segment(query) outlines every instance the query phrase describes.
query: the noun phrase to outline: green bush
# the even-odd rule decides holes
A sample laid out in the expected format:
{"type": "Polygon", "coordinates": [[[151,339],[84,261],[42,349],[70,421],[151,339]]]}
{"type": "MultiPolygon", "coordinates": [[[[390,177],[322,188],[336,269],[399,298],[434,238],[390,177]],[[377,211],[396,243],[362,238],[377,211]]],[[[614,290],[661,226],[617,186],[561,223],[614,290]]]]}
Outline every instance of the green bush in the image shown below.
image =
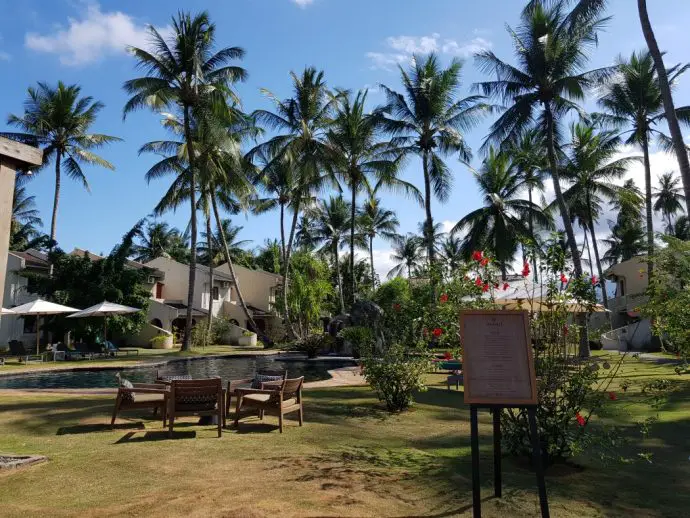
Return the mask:
{"type": "Polygon", "coordinates": [[[164,335],[158,335],[149,340],[149,342],[152,348],[156,348],[156,346],[161,346],[165,343],[168,338],[168,335],[162,334],[164,335]]]}
{"type": "Polygon", "coordinates": [[[204,318],[204,320],[198,321],[196,325],[192,328],[191,333],[191,345],[192,349],[197,349],[206,347],[212,343],[212,334],[209,334],[207,327],[207,322],[204,318]]]}
{"type": "Polygon", "coordinates": [[[226,317],[221,316],[213,318],[211,333],[210,341],[215,344],[222,344],[225,336],[229,331],[231,326],[230,320],[226,317]]]}
{"type": "Polygon", "coordinates": [[[333,338],[327,335],[312,334],[294,343],[289,350],[305,353],[308,358],[314,358],[323,350],[328,346],[329,340],[333,338]]]}
{"type": "Polygon", "coordinates": [[[338,334],[338,337],[343,340],[352,344],[352,353],[354,358],[359,358],[363,350],[373,349],[376,340],[373,332],[371,328],[354,326],[342,329],[338,334]]]}

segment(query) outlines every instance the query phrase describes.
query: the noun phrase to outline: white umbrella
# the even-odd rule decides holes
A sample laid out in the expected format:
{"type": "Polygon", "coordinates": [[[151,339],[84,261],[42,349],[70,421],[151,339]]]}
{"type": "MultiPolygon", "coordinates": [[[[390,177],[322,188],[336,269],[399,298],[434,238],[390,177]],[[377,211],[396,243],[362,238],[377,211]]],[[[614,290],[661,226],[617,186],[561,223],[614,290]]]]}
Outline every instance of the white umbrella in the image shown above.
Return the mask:
{"type": "Polygon", "coordinates": [[[0,315],[14,314],[16,313],[12,310],[2,307],[0,307],[0,315]]]}
{"type": "Polygon", "coordinates": [[[19,315],[32,315],[37,317],[37,336],[36,340],[37,354],[39,353],[40,325],[40,316],[78,312],[78,309],[46,301],[40,298],[33,301],[11,309],[13,313],[19,315]]]}
{"type": "Polygon", "coordinates": [[[68,318],[104,317],[104,341],[107,340],[107,316],[111,315],[128,314],[139,312],[140,309],[122,305],[106,301],[105,301],[90,307],[68,316],[68,318]]]}

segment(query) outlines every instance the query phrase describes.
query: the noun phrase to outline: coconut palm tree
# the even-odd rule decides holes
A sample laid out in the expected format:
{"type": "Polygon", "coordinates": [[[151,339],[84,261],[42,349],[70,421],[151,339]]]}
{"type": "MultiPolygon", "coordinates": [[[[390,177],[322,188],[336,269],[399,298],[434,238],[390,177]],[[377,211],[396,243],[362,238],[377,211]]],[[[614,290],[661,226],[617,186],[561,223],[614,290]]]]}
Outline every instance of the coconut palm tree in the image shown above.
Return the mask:
{"type": "Polygon", "coordinates": [[[432,239],[428,237],[433,231],[434,226],[431,206],[432,196],[442,202],[447,201],[452,189],[452,173],[443,158],[454,154],[467,164],[472,158],[471,150],[462,133],[474,127],[489,110],[488,106],[482,103],[482,96],[459,98],[461,63],[454,59],[447,68],[442,68],[436,55],[431,54],[423,58],[418,56],[414,57],[409,72],[400,67],[404,95],[382,84],[388,102],[384,109],[384,128],[393,135],[393,144],[406,153],[419,156],[422,161],[424,206],[425,210],[424,232],[429,264],[433,266],[436,254],[432,239]]]}
{"type": "Polygon", "coordinates": [[[338,99],[327,88],[323,72],[309,67],[299,76],[293,72],[290,73],[293,85],[293,97],[281,101],[267,89],[262,92],[273,102],[275,111],[258,110],[253,113],[254,118],[261,124],[281,133],[250,150],[248,157],[252,159],[259,151],[281,160],[287,160],[293,165],[297,179],[293,194],[292,209],[293,215],[283,261],[283,305],[289,333],[296,337],[296,331],[290,320],[288,311],[289,264],[299,216],[304,203],[314,192],[319,190],[326,179],[323,174],[326,163],[326,137],[338,99]]]}
{"type": "MultiPolygon", "coordinates": [[[[582,123],[571,124],[571,143],[565,146],[566,154],[563,178],[573,183],[563,194],[571,206],[579,199],[582,210],[580,220],[585,226],[591,237],[597,271],[600,279],[604,279],[595,229],[595,225],[603,200],[614,200],[620,188],[615,182],[623,177],[632,163],[639,161],[639,157],[630,157],[616,158],[621,142],[618,135],[610,131],[596,132],[593,126],[582,123]]],[[[604,307],[608,304],[606,291],[602,290],[604,307]]]]}
{"type": "Polygon", "coordinates": [[[327,200],[320,200],[313,206],[308,209],[313,222],[312,235],[314,242],[323,245],[319,252],[332,254],[332,260],[336,270],[340,312],[344,313],[345,309],[339,251],[344,243],[344,238],[350,227],[351,210],[349,204],[340,196],[332,196],[327,200]]]}
{"type": "Polygon", "coordinates": [[[642,222],[641,211],[644,204],[644,198],[641,192],[632,179],[625,181],[623,186],[618,191],[616,196],[612,201],[612,209],[618,215],[615,223],[609,223],[612,235],[603,241],[608,245],[608,250],[604,255],[603,260],[611,265],[621,261],[629,259],[644,252],[645,248],[644,240],[645,232],[642,222]]]}
{"type": "Polygon", "coordinates": [[[486,95],[509,107],[492,126],[483,147],[515,145],[524,133],[536,125],[545,141],[547,158],[557,203],[571,253],[575,274],[582,276],[581,261],[567,205],[562,194],[558,157],[560,122],[568,112],[581,110],[577,103],[584,101],[585,91],[611,72],[610,68],[585,71],[589,49],[597,43],[597,32],[608,19],[601,17],[606,3],[600,0],[577,0],[569,11],[571,0],[554,0],[550,2],[531,0],[523,11],[520,26],[515,30],[508,28],[515,47],[517,65],[513,66],[501,60],[491,51],[482,51],[476,55],[476,61],[482,71],[496,76],[496,80],[484,82],[475,85],[486,95]]]}
{"type": "Polygon", "coordinates": [[[188,255],[186,240],[178,229],[171,226],[167,223],[159,221],[149,221],[147,225],[137,232],[138,241],[132,246],[132,258],[136,261],[145,263],[150,261],[159,257],[169,257],[175,260],[185,259],[179,262],[185,262],[188,255]]]}
{"type": "Polygon", "coordinates": [[[441,242],[440,251],[440,255],[447,270],[448,274],[453,275],[454,272],[459,269],[465,259],[462,250],[462,240],[460,236],[450,234],[441,242]]]}
{"type": "Polygon", "coordinates": [[[399,222],[394,211],[385,208],[381,206],[380,199],[372,196],[364,204],[359,210],[359,214],[358,218],[361,232],[365,235],[368,240],[368,247],[370,263],[370,269],[372,273],[372,286],[375,287],[376,279],[376,271],[374,265],[373,242],[375,238],[380,237],[385,240],[393,243],[400,236],[397,232],[399,226],[399,222]]]}
{"type": "Polygon", "coordinates": [[[678,239],[686,241],[690,241],[690,220],[686,214],[677,217],[673,225],[673,230],[671,234],[678,239]]]}
{"type": "Polygon", "coordinates": [[[397,263],[387,274],[388,278],[398,277],[406,273],[408,279],[411,279],[413,272],[421,268],[425,260],[425,249],[421,236],[409,233],[406,235],[400,236],[395,240],[395,244],[391,259],[397,263]]]}
{"type": "MultiPolygon", "coordinates": [[[[355,253],[355,232],[357,224],[356,212],[357,208],[357,194],[364,191],[371,192],[375,187],[388,187],[416,197],[421,201],[421,197],[416,187],[397,178],[402,156],[391,148],[391,144],[382,139],[381,125],[383,113],[380,108],[368,114],[366,110],[367,90],[356,93],[354,97],[348,92],[341,92],[335,115],[327,137],[327,166],[335,177],[343,181],[350,191],[351,199],[349,271],[354,271],[355,253]]],[[[356,296],[355,276],[351,276],[351,304],[356,296]]]]}
{"type": "Polygon", "coordinates": [[[28,196],[25,184],[29,178],[25,175],[20,174],[16,175],[11,218],[10,231],[9,250],[21,251],[31,248],[42,248],[50,243],[49,238],[40,232],[38,228],[43,225],[39,212],[36,208],[35,196],[28,196]]]}
{"type": "Polygon", "coordinates": [[[451,234],[466,232],[462,242],[461,249],[465,258],[469,259],[474,250],[489,250],[495,258],[501,270],[503,279],[507,280],[507,272],[521,241],[534,239],[527,222],[530,217],[538,227],[549,228],[552,224],[551,219],[535,204],[523,199],[520,195],[524,188],[521,178],[514,173],[508,154],[497,152],[494,148],[490,148],[479,172],[473,173],[484,201],[484,206],[471,212],[461,219],[452,229],[451,234]]]}
{"type": "MultiPolygon", "coordinates": [[[[638,146],[642,149],[645,174],[645,199],[647,242],[647,252],[651,255],[654,251],[654,240],[652,182],[650,158],[650,143],[654,138],[662,148],[667,150],[672,148],[671,140],[657,127],[666,119],[659,79],[654,61],[648,52],[632,53],[628,61],[621,57],[617,59],[618,74],[605,84],[599,102],[605,113],[595,115],[595,119],[605,124],[610,124],[625,130],[621,134],[625,139],[626,144],[638,146]]],[[[685,71],[685,67],[677,67],[666,71],[671,84],[675,83],[680,74],[685,71]]],[[[648,261],[648,273],[650,280],[653,272],[653,263],[648,261]]]]}
{"type": "Polygon", "coordinates": [[[182,122],[189,171],[190,231],[191,254],[190,258],[186,322],[182,346],[183,351],[189,349],[195,284],[197,233],[196,209],[197,179],[197,166],[193,135],[193,127],[203,105],[210,105],[219,113],[227,110],[226,97],[235,102],[239,101],[231,88],[232,83],[245,79],[247,75],[243,68],[227,64],[244,56],[244,50],[238,47],[228,47],[215,51],[215,26],[210,20],[207,12],[203,12],[193,16],[189,13],[180,12],[172,21],[173,38],[165,38],[152,25],[147,28],[149,35],[152,52],[131,46],[129,50],[137,61],[138,67],[144,70],[147,75],[124,82],[124,89],[130,97],[124,108],[124,116],[135,110],[147,107],[157,112],[163,109],[173,109],[178,111],[182,122]]]}
{"type": "Polygon", "coordinates": [[[114,170],[114,165],[91,151],[110,143],[122,140],[117,137],[89,132],[104,105],[89,96],[81,96],[81,87],[77,85],[66,85],[60,81],[55,88],[41,81],[36,88],[29,87],[23,116],[10,115],[7,121],[9,125],[20,128],[23,133],[4,132],[0,134],[5,137],[34,145],[43,147],[43,167],[54,161],[55,169],[55,186],[50,234],[51,248],[56,244],[57,217],[63,171],[71,179],[80,182],[88,192],[90,188],[87,179],[82,169],[82,164],[95,165],[114,170]]]}
{"type": "MultiPolygon", "coordinates": [[[[545,141],[538,128],[532,128],[521,135],[517,143],[510,147],[511,160],[514,168],[527,191],[529,203],[533,203],[533,194],[537,192],[544,193],[544,181],[547,175],[548,163],[545,141]]],[[[531,257],[532,261],[533,281],[538,283],[538,272],[537,263],[538,247],[533,242],[531,257]]],[[[532,217],[528,221],[529,234],[536,237],[532,217]]]]}
{"type": "Polygon", "coordinates": [[[239,240],[238,236],[244,227],[232,225],[231,219],[225,218],[221,220],[221,224],[210,237],[206,232],[202,232],[202,238],[207,242],[198,247],[198,252],[203,261],[208,265],[218,266],[224,262],[225,258],[222,249],[223,234],[228,245],[229,252],[233,262],[237,264],[244,260],[246,252],[245,247],[251,243],[251,240],[239,240]]]}
{"type": "Polygon", "coordinates": [[[679,178],[675,176],[673,172],[668,172],[659,176],[658,181],[659,188],[654,189],[653,196],[656,200],[653,207],[654,211],[661,212],[667,223],[666,233],[673,234],[673,228],[672,217],[679,212],[683,213],[683,206],[685,201],[685,197],[682,193],[682,187],[679,178]]]}
{"type": "Polygon", "coordinates": [[[638,0],[638,11],[644,35],[650,53],[654,61],[656,71],[658,71],[658,83],[665,114],[671,135],[672,144],[679,163],[680,173],[684,188],[687,214],[690,214],[690,163],[685,143],[680,129],[679,120],[686,123],[690,123],[690,107],[675,109],[672,93],[673,78],[666,70],[663,59],[663,54],[660,50],[648,15],[646,0],[638,0]]]}

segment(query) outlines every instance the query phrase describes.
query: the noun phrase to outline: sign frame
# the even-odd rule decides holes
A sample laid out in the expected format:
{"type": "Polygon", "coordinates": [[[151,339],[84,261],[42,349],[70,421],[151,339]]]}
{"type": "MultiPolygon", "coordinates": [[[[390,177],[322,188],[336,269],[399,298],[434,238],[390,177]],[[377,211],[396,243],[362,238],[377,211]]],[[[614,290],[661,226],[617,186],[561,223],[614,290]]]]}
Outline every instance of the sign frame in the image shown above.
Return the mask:
{"type": "Polygon", "coordinates": [[[521,310],[465,310],[460,312],[460,328],[463,341],[464,399],[465,404],[477,405],[516,406],[524,406],[537,405],[538,399],[536,376],[529,326],[529,312],[521,310]],[[526,359],[528,372],[525,373],[530,384],[530,397],[501,398],[474,396],[471,388],[472,356],[467,354],[467,345],[465,341],[467,324],[471,325],[472,317],[489,317],[521,317],[523,329],[521,334],[515,337],[516,347],[523,351],[526,359]]]}

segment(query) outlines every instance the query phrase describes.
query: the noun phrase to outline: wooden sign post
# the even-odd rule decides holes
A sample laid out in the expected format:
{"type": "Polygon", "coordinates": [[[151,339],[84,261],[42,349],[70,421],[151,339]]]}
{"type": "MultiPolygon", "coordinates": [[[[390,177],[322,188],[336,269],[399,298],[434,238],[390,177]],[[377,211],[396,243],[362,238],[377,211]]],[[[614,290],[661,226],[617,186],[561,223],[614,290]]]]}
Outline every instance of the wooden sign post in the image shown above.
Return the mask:
{"type": "Polygon", "coordinates": [[[527,311],[492,311],[478,310],[460,312],[460,323],[463,342],[464,402],[470,405],[473,491],[473,514],[475,518],[481,518],[481,502],[479,468],[478,419],[478,408],[489,408],[493,413],[494,481],[495,497],[502,497],[501,463],[501,438],[500,417],[502,408],[523,408],[527,410],[542,518],[549,518],[549,511],[536,418],[537,394],[536,377],[529,330],[529,317],[527,311]]]}

